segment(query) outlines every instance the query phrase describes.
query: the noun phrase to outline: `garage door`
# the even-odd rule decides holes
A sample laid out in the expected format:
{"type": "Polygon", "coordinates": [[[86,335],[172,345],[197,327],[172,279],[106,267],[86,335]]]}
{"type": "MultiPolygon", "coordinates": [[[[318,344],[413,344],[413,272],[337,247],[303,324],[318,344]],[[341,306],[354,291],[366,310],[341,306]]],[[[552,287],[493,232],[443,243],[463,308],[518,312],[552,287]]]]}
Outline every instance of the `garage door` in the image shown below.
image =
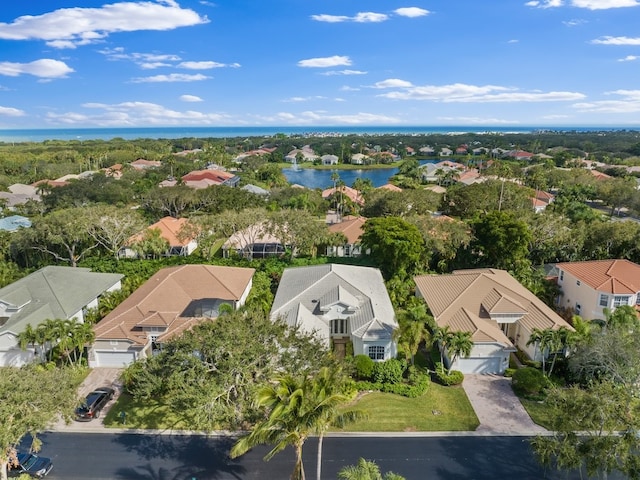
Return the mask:
{"type": "Polygon", "coordinates": [[[19,350],[20,349],[14,349],[7,351],[0,351],[0,366],[14,366],[18,367],[26,364],[32,361],[34,357],[32,352],[19,350]]]}
{"type": "Polygon", "coordinates": [[[493,373],[502,374],[501,365],[501,357],[469,357],[471,358],[458,359],[458,362],[461,372],[470,374],[474,373],[481,374],[486,374],[493,373]]]}
{"type": "Polygon", "coordinates": [[[129,365],[134,362],[135,358],[135,352],[124,352],[102,351],[95,351],[96,366],[101,367],[113,367],[118,368],[129,365]]]}

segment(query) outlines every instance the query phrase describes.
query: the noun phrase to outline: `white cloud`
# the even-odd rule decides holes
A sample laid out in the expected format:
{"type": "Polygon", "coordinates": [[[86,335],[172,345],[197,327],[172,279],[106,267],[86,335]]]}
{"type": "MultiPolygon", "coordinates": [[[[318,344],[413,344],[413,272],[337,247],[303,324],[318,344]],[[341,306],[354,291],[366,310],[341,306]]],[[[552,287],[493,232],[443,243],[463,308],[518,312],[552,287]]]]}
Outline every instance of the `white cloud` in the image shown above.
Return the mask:
{"type": "Polygon", "coordinates": [[[0,106],[0,116],[16,117],[23,116],[25,115],[25,111],[10,107],[6,107],[0,106]]]}
{"type": "Polygon", "coordinates": [[[360,88],[348,86],[349,85],[345,85],[340,88],[340,91],[359,91],[360,89],[360,88]]]}
{"type": "Polygon", "coordinates": [[[389,16],[385,14],[372,12],[360,12],[351,17],[342,15],[335,15],[325,14],[311,15],[311,18],[316,21],[331,23],[351,22],[362,23],[379,23],[388,20],[389,16]]]}
{"type": "Polygon", "coordinates": [[[211,77],[201,74],[182,74],[174,73],[167,75],[159,75],[147,77],[138,77],[131,80],[132,83],[148,83],[181,82],[187,82],[200,81],[205,80],[211,78],[211,77]]]}
{"type": "Polygon", "coordinates": [[[490,103],[529,102],[576,101],[585,98],[585,95],[577,92],[522,92],[515,88],[493,85],[478,86],[459,83],[444,85],[433,85],[415,86],[409,82],[398,79],[390,79],[375,84],[373,88],[388,88],[399,89],[377,96],[398,100],[428,100],[436,102],[450,103],[454,102],[463,103],[490,103]]]}
{"type": "Polygon", "coordinates": [[[582,25],[588,23],[586,20],[582,19],[572,19],[570,20],[561,22],[566,26],[571,27],[582,25]]]}
{"type": "Polygon", "coordinates": [[[628,55],[625,57],[617,60],[620,62],[624,62],[635,61],[639,59],[640,59],[640,57],[635,55],[628,55]]]}
{"type": "Polygon", "coordinates": [[[352,20],[359,23],[377,23],[386,21],[389,17],[388,15],[379,13],[371,12],[359,12],[352,20]]]}
{"type": "Polygon", "coordinates": [[[431,11],[416,7],[402,7],[404,8],[399,8],[393,11],[396,15],[408,17],[413,18],[429,15],[431,11]]]}
{"type": "Polygon", "coordinates": [[[171,66],[172,62],[176,62],[181,60],[180,56],[173,54],[144,53],[138,52],[126,53],[124,48],[120,47],[115,48],[99,50],[100,53],[106,56],[108,60],[128,60],[133,62],[143,68],[148,69],[171,66]]]}
{"type": "Polygon", "coordinates": [[[560,7],[565,5],[592,10],[601,10],[617,8],[640,6],[640,2],[637,0],[570,0],[568,4],[562,0],[532,0],[524,4],[527,6],[538,8],[549,8],[560,7]]]}
{"type": "Polygon", "coordinates": [[[173,125],[211,125],[229,122],[229,116],[225,114],[200,112],[191,110],[179,111],[168,109],[161,105],[153,103],[132,101],[115,104],[91,103],[81,105],[85,108],[100,111],[96,113],[88,113],[68,112],[61,114],[51,113],[47,114],[48,121],[70,125],[92,125],[106,127],[118,126],[173,125]]]}
{"type": "Polygon", "coordinates": [[[72,48],[97,42],[116,32],[129,32],[143,30],[153,30],[162,31],[205,23],[209,21],[206,17],[202,17],[190,9],[183,9],[174,1],[153,1],[123,2],[103,5],[99,8],[63,8],[40,15],[33,16],[27,15],[16,18],[12,23],[0,23],[0,39],[11,40],[43,40],[52,48],[72,48]]]}
{"type": "Polygon", "coordinates": [[[10,76],[14,77],[24,74],[29,74],[37,77],[46,79],[63,78],[75,71],[62,61],[50,59],[41,59],[28,63],[0,62],[0,75],[10,76]]]}
{"type": "Polygon", "coordinates": [[[325,76],[352,75],[365,75],[369,72],[363,71],[346,69],[344,70],[334,70],[320,73],[320,74],[325,76]]]}
{"type": "Polygon", "coordinates": [[[620,99],[577,103],[571,106],[582,112],[609,113],[640,113],[640,90],[615,90],[617,91],[606,92],[606,95],[615,95],[621,97],[620,99]]]}
{"type": "Polygon", "coordinates": [[[399,79],[387,79],[383,81],[377,82],[373,85],[373,88],[377,88],[381,89],[386,88],[409,88],[413,86],[411,82],[399,79]]]}
{"type": "Polygon", "coordinates": [[[202,70],[218,68],[228,67],[237,68],[241,66],[237,63],[229,64],[221,63],[213,61],[186,61],[178,64],[177,67],[181,68],[198,70],[202,70]]]}
{"type": "Polygon", "coordinates": [[[299,61],[297,65],[300,67],[325,68],[340,66],[350,66],[352,63],[348,56],[337,56],[315,58],[307,59],[299,61]]]}
{"type": "Polygon", "coordinates": [[[383,125],[387,125],[399,123],[399,118],[386,115],[359,112],[351,114],[330,114],[325,111],[305,111],[300,113],[280,112],[272,116],[258,116],[259,120],[263,122],[267,122],[276,124],[283,123],[294,125],[372,125],[376,124],[383,125]]]}
{"type": "Polygon", "coordinates": [[[517,39],[511,39],[506,42],[509,44],[514,44],[519,43],[519,40],[517,39]]]}
{"type": "Polygon", "coordinates": [[[320,22],[333,23],[338,23],[350,21],[353,19],[347,16],[343,16],[324,14],[317,14],[315,15],[311,15],[312,19],[320,22]]]}
{"type": "Polygon", "coordinates": [[[290,103],[294,103],[305,102],[315,100],[324,100],[328,98],[324,96],[311,96],[303,97],[297,96],[295,97],[291,97],[287,99],[283,100],[283,102],[290,103]]]}
{"type": "Polygon", "coordinates": [[[180,100],[186,102],[192,102],[190,103],[197,102],[202,102],[203,100],[202,98],[194,95],[184,94],[179,97],[180,100]]]}
{"type": "Polygon", "coordinates": [[[580,8],[585,8],[591,10],[597,10],[617,8],[628,7],[632,7],[640,5],[640,3],[636,0],[572,0],[572,6],[580,8]]]}
{"type": "Polygon", "coordinates": [[[640,37],[628,37],[624,36],[620,37],[604,36],[597,39],[590,41],[594,44],[609,45],[629,45],[636,46],[640,45],[640,37]]]}
{"type": "Polygon", "coordinates": [[[546,8],[559,7],[563,5],[563,4],[562,0],[534,0],[526,3],[524,4],[527,6],[538,8],[546,8]]]}
{"type": "Polygon", "coordinates": [[[570,118],[570,116],[569,115],[559,114],[552,114],[548,115],[544,115],[541,117],[547,120],[554,120],[570,118]]]}

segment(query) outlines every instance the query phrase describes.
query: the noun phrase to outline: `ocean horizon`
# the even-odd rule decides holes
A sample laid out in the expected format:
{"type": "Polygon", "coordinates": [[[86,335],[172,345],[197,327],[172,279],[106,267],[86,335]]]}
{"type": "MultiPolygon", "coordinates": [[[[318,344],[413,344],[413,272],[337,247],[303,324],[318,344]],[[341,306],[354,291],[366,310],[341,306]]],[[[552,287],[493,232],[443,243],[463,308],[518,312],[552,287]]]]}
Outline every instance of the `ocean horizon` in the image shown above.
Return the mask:
{"type": "Polygon", "coordinates": [[[288,136],[389,135],[391,134],[404,135],[449,134],[453,135],[469,133],[480,134],[529,134],[542,131],[573,132],[634,130],[624,126],[612,127],[584,126],[580,127],[566,126],[558,127],[538,126],[379,126],[242,126],[238,127],[139,127],[93,128],[11,129],[0,129],[0,143],[44,142],[50,140],[78,141],[91,140],[110,140],[116,138],[127,140],[158,138],[172,139],[181,138],[227,138],[272,137],[277,134],[284,134],[288,136]]]}

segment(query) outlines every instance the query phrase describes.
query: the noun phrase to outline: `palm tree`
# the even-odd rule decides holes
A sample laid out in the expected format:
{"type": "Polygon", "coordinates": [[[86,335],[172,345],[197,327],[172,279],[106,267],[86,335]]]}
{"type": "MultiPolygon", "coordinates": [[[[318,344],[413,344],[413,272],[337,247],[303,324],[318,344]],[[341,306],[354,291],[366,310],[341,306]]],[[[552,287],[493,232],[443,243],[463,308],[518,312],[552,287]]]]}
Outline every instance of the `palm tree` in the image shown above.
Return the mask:
{"type": "Polygon", "coordinates": [[[430,333],[426,327],[426,323],[429,317],[426,312],[425,305],[416,305],[406,310],[400,320],[400,328],[394,332],[394,336],[397,340],[399,345],[405,353],[408,361],[410,359],[412,365],[415,365],[415,356],[422,342],[430,343],[431,339],[430,333]]]}
{"type": "Polygon", "coordinates": [[[319,436],[317,458],[317,480],[321,480],[322,454],[323,440],[326,433],[330,427],[336,427],[341,428],[347,424],[368,417],[365,412],[358,410],[354,410],[342,411],[339,407],[351,399],[350,397],[340,392],[343,383],[339,371],[323,367],[312,382],[311,396],[315,411],[318,416],[317,427],[315,433],[319,436]]]}
{"type": "Polygon", "coordinates": [[[404,480],[404,477],[401,476],[392,472],[388,472],[382,475],[378,466],[375,462],[360,458],[357,465],[353,465],[347,466],[340,470],[338,474],[338,478],[344,480],[404,480]]]}
{"type": "Polygon", "coordinates": [[[468,357],[471,353],[473,346],[472,335],[470,332],[462,331],[456,331],[451,334],[447,343],[447,350],[451,355],[450,364],[448,372],[450,375],[453,365],[458,357],[468,357]]]}
{"type": "MultiPolygon", "coordinates": [[[[230,455],[233,458],[240,456],[255,446],[263,444],[274,445],[263,459],[268,460],[288,446],[293,446],[296,454],[296,461],[291,480],[305,480],[305,474],[302,459],[302,448],[307,438],[313,434],[319,434],[321,439],[331,425],[338,426],[361,417],[363,412],[340,412],[339,407],[350,398],[338,391],[340,384],[336,372],[331,372],[325,366],[315,377],[286,375],[276,378],[276,383],[261,388],[257,395],[257,405],[268,409],[267,419],[257,423],[251,433],[239,439],[231,450],[230,455]]],[[[321,454],[321,442],[319,442],[319,466],[321,454]]]]}
{"type": "Polygon", "coordinates": [[[448,325],[443,327],[436,327],[433,332],[432,337],[432,345],[437,345],[439,349],[440,353],[440,364],[444,367],[444,352],[447,346],[452,333],[448,325]]]}
{"type": "MultiPolygon", "coordinates": [[[[545,349],[548,342],[549,338],[548,332],[544,331],[547,329],[540,329],[534,327],[531,332],[528,340],[526,344],[527,346],[531,345],[535,345],[535,349],[540,351],[541,355],[542,367],[543,374],[545,374],[546,369],[545,365],[546,359],[545,349]]],[[[534,358],[535,360],[535,353],[534,358]]]]}

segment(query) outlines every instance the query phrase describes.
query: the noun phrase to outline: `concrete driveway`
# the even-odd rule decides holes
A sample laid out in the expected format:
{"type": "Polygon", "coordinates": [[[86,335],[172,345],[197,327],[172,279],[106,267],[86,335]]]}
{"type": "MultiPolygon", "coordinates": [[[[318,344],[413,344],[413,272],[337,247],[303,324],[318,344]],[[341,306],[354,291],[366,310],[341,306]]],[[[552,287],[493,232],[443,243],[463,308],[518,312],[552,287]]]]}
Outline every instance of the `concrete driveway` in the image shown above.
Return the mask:
{"type": "Polygon", "coordinates": [[[116,400],[122,389],[122,384],[119,377],[123,369],[119,368],[105,368],[99,367],[91,370],[89,374],[78,388],[78,398],[83,398],[92,391],[98,388],[108,386],[115,389],[114,398],[105,406],[101,412],[100,418],[92,420],[88,422],[81,422],[73,421],[68,425],[61,419],[53,426],[52,430],[57,431],[82,432],[94,432],[103,430],[103,419],[116,400]]]}
{"type": "Polygon", "coordinates": [[[475,432],[490,435],[534,435],[548,432],[544,428],[537,425],[533,422],[511,388],[511,378],[495,375],[465,374],[463,387],[480,422],[480,425],[475,432]]]}

